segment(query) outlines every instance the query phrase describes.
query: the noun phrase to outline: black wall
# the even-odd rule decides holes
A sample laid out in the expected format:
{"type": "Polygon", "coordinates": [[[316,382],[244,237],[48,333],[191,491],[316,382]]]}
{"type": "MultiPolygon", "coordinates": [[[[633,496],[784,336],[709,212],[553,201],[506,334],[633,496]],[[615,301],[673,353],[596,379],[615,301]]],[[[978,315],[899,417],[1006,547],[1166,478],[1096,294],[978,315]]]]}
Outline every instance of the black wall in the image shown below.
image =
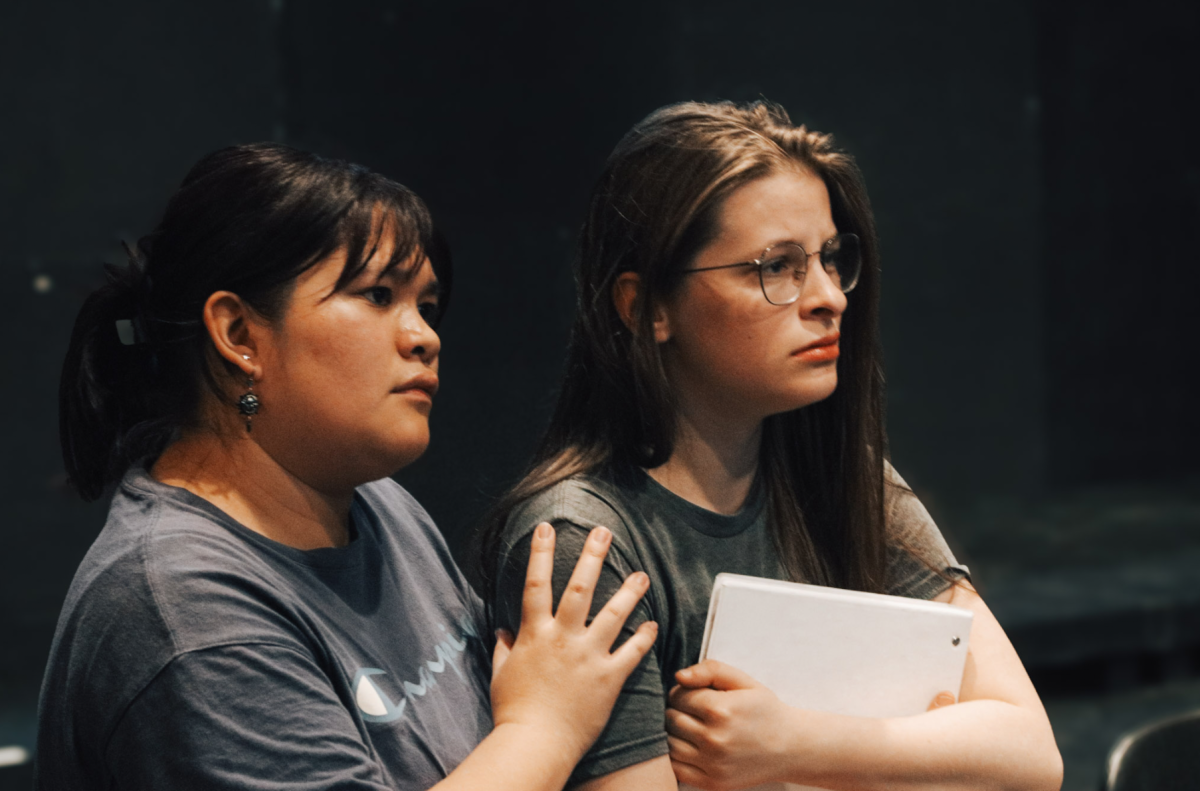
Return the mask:
{"type": "Polygon", "coordinates": [[[1093,4],[1075,0],[1050,2],[1040,21],[1038,50],[1044,106],[1044,181],[1047,206],[1044,274],[1048,296],[1048,436],[1053,481],[1058,485],[1165,477],[1198,466],[1200,361],[1200,166],[1196,154],[1200,124],[1200,4],[1162,1],[1117,4],[1101,15],[1093,4]]]}

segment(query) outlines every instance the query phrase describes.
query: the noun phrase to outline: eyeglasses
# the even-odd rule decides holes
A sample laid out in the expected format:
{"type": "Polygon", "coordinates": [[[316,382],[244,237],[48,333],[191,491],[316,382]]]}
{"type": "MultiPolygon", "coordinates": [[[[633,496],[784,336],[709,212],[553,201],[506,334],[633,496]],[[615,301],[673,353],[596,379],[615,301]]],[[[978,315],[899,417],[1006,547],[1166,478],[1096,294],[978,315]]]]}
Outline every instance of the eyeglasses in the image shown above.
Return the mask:
{"type": "Polygon", "coordinates": [[[850,292],[857,284],[861,271],[861,249],[859,237],[851,233],[842,233],[826,241],[818,252],[808,253],[799,243],[787,242],[768,247],[756,260],[716,266],[687,269],[683,273],[690,273],[746,266],[757,267],[762,291],[767,301],[775,305],[793,304],[801,294],[810,258],[817,255],[831,281],[844,293],[850,292]]]}

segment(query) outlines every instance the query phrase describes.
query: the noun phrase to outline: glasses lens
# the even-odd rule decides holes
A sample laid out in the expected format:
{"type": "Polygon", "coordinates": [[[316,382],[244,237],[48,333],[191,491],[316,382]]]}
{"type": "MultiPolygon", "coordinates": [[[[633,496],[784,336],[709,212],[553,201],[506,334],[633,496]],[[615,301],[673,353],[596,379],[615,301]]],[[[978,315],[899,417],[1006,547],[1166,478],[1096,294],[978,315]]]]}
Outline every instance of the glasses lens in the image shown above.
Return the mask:
{"type": "Polygon", "coordinates": [[[861,271],[861,249],[859,239],[855,234],[846,233],[838,235],[826,242],[821,251],[820,258],[825,271],[834,283],[845,293],[850,292],[857,284],[861,271]]]}
{"type": "Polygon", "coordinates": [[[771,304],[782,305],[790,304],[798,298],[806,269],[808,257],[804,249],[799,245],[792,243],[785,243],[770,248],[764,252],[759,269],[764,296],[771,304]]]}

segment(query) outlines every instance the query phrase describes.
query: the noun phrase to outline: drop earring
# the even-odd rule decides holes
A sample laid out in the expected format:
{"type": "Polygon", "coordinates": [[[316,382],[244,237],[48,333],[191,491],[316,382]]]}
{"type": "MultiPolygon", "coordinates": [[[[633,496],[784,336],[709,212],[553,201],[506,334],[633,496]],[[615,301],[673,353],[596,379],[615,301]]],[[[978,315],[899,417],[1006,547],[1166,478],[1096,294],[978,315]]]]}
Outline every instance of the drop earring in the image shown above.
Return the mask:
{"type": "MultiPolygon", "coordinates": [[[[252,430],[252,417],[257,414],[261,406],[261,402],[257,395],[253,393],[253,388],[254,382],[253,373],[247,376],[247,392],[240,396],[237,403],[240,414],[245,417],[245,422],[248,433],[252,430]]],[[[243,358],[248,361],[250,359],[248,355],[243,355],[243,358]]]]}

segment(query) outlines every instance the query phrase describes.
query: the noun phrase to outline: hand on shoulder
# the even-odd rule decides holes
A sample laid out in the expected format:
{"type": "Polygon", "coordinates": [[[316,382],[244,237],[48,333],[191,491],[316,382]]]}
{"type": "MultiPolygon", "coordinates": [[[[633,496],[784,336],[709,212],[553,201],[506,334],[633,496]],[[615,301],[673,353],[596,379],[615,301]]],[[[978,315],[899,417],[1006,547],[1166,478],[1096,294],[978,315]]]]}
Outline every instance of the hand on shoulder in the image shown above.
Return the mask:
{"type": "Polygon", "coordinates": [[[548,523],[542,523],[533,534],[518,635],[499,633],[495,654],[492,686],[493,716],[496,727],[511,726],[531,728],[533,738],[565,738],[565,746],[581,757],[596,739],[606,723],[623,683],[653,644],[658,628],[654,622],[645,622],[617,651],[610,651],[624,623],[650,584],[644,572],[631,575],[588,625],[587,621],[594,589],[611,542],[611,534],[605,527],[592,530],[556,613],[552,611],[555,532],[548,523]]]}

